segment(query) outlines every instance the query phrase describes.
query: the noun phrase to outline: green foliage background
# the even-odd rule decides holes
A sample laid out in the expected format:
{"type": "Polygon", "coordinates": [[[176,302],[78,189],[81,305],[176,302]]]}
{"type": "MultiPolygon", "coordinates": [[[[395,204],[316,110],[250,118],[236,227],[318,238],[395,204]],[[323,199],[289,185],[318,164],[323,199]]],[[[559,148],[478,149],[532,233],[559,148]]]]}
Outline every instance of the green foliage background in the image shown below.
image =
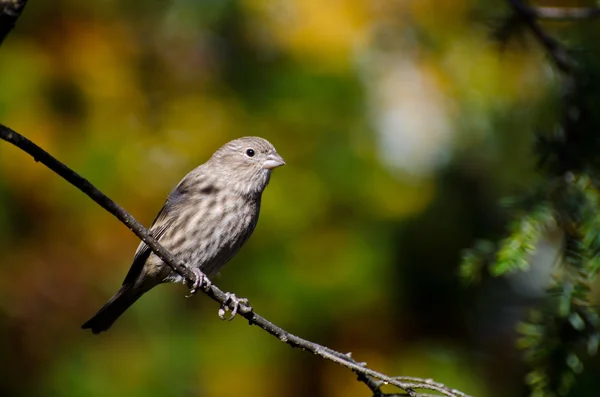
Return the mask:
{"type": "MultiPolygon", "coordinates": [[[[541,197],[526,223],[498,205],[500,197],[526,197],[544,176],[537,173],[533,131],[554,128],[561,118],[559,81],[534,43],[520,42],[501,52],[488,33],[495,17],[504,15],[503,1],[425,0],[408,2],[291,0],[61,1],[30,3],[17,26],[0,49],[0,121],[27,136],[95,184],[148,226],[174,184],[226,141],[244,135],[260,135],[272,141],[289,165],[276,171],[264,197],[259,227],[249,242],[215,282],[223,289],[248,298],[258,312],[295,334],[345,352],[387,374],[430,377],[476,396],[528,395],[523,379],[528,371],[516,346],[516,327],[545,296],[549,267],[559,244],[554,236],[544,236],[541,257],[531,263],[512,263],[515,249],[529,256],[535,223],[549,220],[541,197]],[[481,282],[466,288],[459,280],[460,253],[480,239],[501,242],[511,221],[522,245],[500,250],[491,274],[526,268],[511,278],[494,278],[485,273],[468,272],[481,282]]],[[[186,300],[183,286],[162,286],[143,298],[107,333],[96,337],[78,328],[120,286],[138,242],[126,228],[64,181],[7,144],[0,145],[0,396],[366,396],[369,391],[348,371],[287,346],[241,320],[223,324],[217,317],[215,304],[202,296],[186,300]]],[[[550,28],[594,54],[597,25],[550,24],[550,28]]],[[[600,368],[598,359],[587,359],[572,395],[597,395],[600,387],[594,375],[600,368]]],[[[598,304],[598,283],[590,283],[592,304],[598,304]]],[[[484,266],[472,250],[472,267],[484,266]]],[[[485,253],[495,250],[485,243],[477,244],[485,253]]]]}

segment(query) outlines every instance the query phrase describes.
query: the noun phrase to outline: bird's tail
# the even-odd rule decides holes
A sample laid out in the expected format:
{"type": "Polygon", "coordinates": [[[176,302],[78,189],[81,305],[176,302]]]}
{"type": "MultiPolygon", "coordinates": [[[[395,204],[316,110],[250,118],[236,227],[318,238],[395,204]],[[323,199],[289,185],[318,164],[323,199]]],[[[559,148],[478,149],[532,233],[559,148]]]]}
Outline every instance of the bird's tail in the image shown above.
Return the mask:
{"type": "Polygon", "coordinates": [[[82,329],[91,329],[92,333],[96,334],[108,330],[117,319],[134,303],[148,290],[133,288],[130,284],[126,284],[89,320],[82,325],[82,329]]]}

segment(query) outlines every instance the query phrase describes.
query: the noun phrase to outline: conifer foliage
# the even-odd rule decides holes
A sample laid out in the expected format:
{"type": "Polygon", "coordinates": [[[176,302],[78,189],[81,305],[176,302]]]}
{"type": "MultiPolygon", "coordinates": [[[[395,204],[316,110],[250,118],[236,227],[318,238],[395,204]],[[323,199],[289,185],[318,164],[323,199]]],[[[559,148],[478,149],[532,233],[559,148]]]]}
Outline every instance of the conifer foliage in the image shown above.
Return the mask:
{"type": "MultiPolygon", "coordinates": [[[[590,286],[600,272],[600,109],[597,104],[600,97],[600,64],[597,41],[570,36],[570,51],[566,50],[544,32],[532,14],[509,18],[511,24],[518,19],[523,25],[517,31],[530,27],[532,35],[544,46],[559,75],[562,94],[559,121],[551,131],[536,132],[536,144],[533,149],[538,160],[538,182],[522,196],[508,199],[512,219],[506,230],[505,238],[495,241],[481,241],[464,253],[461,274],[468,281],[477,281],[484,270],[493,276],[501,277],[528,270],[540,241],[551,231],[558,232],[561,237],[560,253],[554,264],[551,282],[544,301],[530,309],[528,316],[518,327],[520,337],[517,343],[530,367],[526,382],[531,386],[531,396],[566,396],[584,366],[585,359],[597,353],[600,336],[600,318],[598,309],[590,301],[590,286]],[[554,52],[561,54],[561,61],[569,57],[568,69],[557,64],[554,52]]],[[[507,40],[507,35],[497,36],[507,40]]]]}

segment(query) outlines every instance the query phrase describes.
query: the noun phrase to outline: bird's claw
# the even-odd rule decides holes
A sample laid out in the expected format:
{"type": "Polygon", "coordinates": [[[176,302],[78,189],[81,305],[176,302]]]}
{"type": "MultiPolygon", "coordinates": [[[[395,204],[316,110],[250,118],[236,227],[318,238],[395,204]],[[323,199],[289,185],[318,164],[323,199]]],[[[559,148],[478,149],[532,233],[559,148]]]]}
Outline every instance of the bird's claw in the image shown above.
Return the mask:
{"type": "Polygon", "coordinates": [[[225,302],[221,306],[218,312],[219,317],[223,320],[225,320],[225,314],[229,309],[229,304],[231,303],[233,307],[231,311],[231,316],[226,320],[230,321],[237,315],[240,305],[244,305],[248,306],[248,299],[244,298],[237,298],[235,294],[227,292],[225,302]]]}
{"type": "Polygon", "coordinates": [[[191,289],[190,290],[190,294],[186,297],[192,297],[196,293],[198,289],[205,287],[203,286],[209,287],[213,284],[211,282],[208,278],[199,268],[193,267],[189,269],[194,273],[195,279],[191,289]]]}

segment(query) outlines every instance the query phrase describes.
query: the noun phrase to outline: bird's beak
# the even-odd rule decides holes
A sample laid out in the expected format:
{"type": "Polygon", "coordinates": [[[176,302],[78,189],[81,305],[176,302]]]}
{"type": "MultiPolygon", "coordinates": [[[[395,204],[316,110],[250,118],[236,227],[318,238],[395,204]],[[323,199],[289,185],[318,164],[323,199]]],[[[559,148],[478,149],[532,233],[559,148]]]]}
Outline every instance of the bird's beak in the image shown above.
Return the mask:
{"type": "Polygon", "coordinates": [[[278,154],[277,153],[273,153],[268,155],[266,160],[262,163],[262,168],[267,169],[273,169],[286,164],[282,157],[278,154]]]}

